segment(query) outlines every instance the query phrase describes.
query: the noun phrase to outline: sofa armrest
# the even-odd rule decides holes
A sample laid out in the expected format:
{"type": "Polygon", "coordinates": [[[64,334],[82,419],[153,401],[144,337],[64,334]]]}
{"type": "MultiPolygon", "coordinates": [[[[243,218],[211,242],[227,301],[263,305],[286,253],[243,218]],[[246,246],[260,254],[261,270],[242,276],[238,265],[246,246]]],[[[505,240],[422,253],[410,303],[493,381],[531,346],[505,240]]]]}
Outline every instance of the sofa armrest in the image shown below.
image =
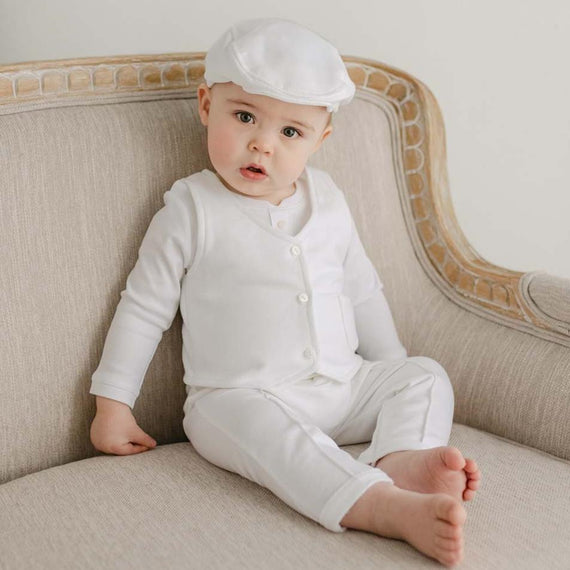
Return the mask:
{"type": "Polygon", "coordinates": [[[564,335],[570,335],[570,280],[550,275],[545,272],[535,271],[524,275],[520,282],[521,293],[529,308],[537,319],[549,324],[552,329],[557,330],[564,335]]]}
{"type": "Polygon", "coordinates": [[[350,75],[357,86],[390,103],[398,117],[395,136],[398,141],[403,182],[401,200],[408,229],[417,256],[424,269],[435,283],[451,300],[483,317],[570,348],[570,334],[567,311],[560,309],[568,299],[569,281],[539,272],[528,273],[511,270],[494,264],[482,258],[467,240],[456,218],[449,189],[444,124],[439,104],[430,90],[423,82],[401,70],[373,60],[347,56],[343,57],[350,75]]]}

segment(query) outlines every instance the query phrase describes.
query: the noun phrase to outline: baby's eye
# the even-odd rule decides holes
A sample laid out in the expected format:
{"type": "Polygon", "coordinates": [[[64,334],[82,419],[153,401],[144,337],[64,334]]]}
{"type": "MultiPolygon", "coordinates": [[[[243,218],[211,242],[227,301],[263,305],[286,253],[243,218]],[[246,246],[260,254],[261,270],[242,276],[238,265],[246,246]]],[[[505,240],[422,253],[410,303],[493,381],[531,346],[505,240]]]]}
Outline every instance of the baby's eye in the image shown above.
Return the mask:
{"type": "Polygon", "coordinates": [[[283,130],[284,133],[287,138],[294,138],[294,134],[296,133],[300,136],[302,136],[301,132],[296,129],[292,127],[285,127],[283,130]],[[286,134],[288,133],[293,133],[291,134],[286,134]]]}
{"type": "Polygon", "coordinates": [[[253,119],[253,115],[252,114],[247,112],[248,111],[237,111],[239,112],[233,114],[237,116],[237,118],[243,123],[248,124],[250,121],[247,120],[247,116],[253,119]],[[242,119],[245,115],[246,119],[242,119]]]}

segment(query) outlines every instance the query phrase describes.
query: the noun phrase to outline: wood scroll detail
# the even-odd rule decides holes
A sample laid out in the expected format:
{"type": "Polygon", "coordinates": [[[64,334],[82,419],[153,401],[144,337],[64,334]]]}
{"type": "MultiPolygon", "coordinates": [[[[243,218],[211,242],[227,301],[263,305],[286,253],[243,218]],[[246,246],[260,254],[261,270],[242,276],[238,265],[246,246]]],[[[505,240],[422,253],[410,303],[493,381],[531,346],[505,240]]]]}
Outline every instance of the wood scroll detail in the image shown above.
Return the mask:
{"type": "Polygon", "coordinates": [[[455,215],[448,185],[444,125],[439,105],[431,92],[422,82],[402,71],[372,60],[354,57],[343,57],[352,81],[362,90],[374,91],[391,103],[399,118],[399,124],[403,167],[414,225],[422,248],[440,277],[454,293],[496,315],[521,321],[532,328],[538,327],[560,337],[560,329],[540,318],[535,309],[526,302],[521,290],[521,281],[525,273],[507,269],[491,263],[480,256],[469,243],[462,231],[455,215]]]}
{"type": "Polygon", "coordinates": [[[173,54],[173,55],[106,58],[89,58],[26,63],[0,67],[0,105],[16,101],[42,100],[75,96],[84,96],[105,95],[132,92],[179,89],[196,87],[203,78],[204,68],[204,54],[173,54]]]}

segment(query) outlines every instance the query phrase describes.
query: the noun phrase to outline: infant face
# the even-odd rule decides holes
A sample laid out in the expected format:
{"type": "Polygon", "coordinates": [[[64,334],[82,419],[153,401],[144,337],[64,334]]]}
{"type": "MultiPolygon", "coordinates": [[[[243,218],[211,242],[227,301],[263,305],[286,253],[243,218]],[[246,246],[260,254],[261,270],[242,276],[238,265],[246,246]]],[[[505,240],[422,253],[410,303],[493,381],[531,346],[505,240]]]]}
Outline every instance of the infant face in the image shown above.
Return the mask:
{"type": "Polygon", "coordinates": [[[255,198],[267,200],[276,204],[294,192],[294,182],[302,173],[308,159],[320,146],[322,142],[332,131],[332,126],[328,125],[329,113],[325,107],[288,103],[263,95],[249,94],[233,82],[214,84],[210,90],[204,83],[198,87],[199,109],[201,120],[208,130],[208,150],[210,159],[220,179],[229,190],[255,198]],[[263,174],[251,172],[250,164],[263,169],[263,174]]]}

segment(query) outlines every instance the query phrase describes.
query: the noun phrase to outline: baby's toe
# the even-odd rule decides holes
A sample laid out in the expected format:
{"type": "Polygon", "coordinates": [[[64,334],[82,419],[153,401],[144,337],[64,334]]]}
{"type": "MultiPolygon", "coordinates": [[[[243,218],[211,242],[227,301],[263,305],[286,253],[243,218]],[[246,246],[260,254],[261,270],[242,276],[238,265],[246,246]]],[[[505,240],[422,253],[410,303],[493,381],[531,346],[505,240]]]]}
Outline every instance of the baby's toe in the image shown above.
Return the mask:
{"type": "Polygon", "coordinates": [[[442,447],[441,450],[441,458],[443,462],[449,469],[457,471],[465,468],[466,462],[461,452],[458,448],[454,447],[442,447]]]}
{"type": "Polygon", "coordinates": [[[467,483],[467,488],[473,490],[478,490],[480,485],[480,481],[478,480],[468,480],[467,483]]]}
{"type": "Polygon", "coordinates": [[[437,547],[444,550],[451,551],[461,550],[463,547],[463,542],[462,538],[457,539],[449,538],[436,537],[434,543],[437,547]]]}
{"type": "Polygon", "coordinates": [[[481,476],[481,474],[478,467],[476,463],[473,459],[466,459],[466,461],[464,469],[468,476],[472,479],[479,479],[481,476]]]}
{"type": "Polygon", "coordinates": [[[458,525],[454,525],[442,520],[436,521],[435,532],[436,536],[443,538],[457,540],[462,538],[463,532],[462,527],[458,525]]]}
{"type": "Polygon", "coordinates": [[[463,549],[452,551],[441,549],[440,554],[437,558],[442,564],[448,567],[453,567],[459,564],[463,559],[463,549]]]}
{"type": "Polygon", "coordinates": [[[465,501],[469,501],[473,499],[475,495],[475,490],[467,489],[463,492],[463,500],[465,501]]]}
{"type": "Polygon", "coordinates": [[[451,497],[452,496],[438,494],[436,500],[436,515],[439,519],[455,525],[463,525],[466,518],[466,513],[461,503],[451,497]]]}

